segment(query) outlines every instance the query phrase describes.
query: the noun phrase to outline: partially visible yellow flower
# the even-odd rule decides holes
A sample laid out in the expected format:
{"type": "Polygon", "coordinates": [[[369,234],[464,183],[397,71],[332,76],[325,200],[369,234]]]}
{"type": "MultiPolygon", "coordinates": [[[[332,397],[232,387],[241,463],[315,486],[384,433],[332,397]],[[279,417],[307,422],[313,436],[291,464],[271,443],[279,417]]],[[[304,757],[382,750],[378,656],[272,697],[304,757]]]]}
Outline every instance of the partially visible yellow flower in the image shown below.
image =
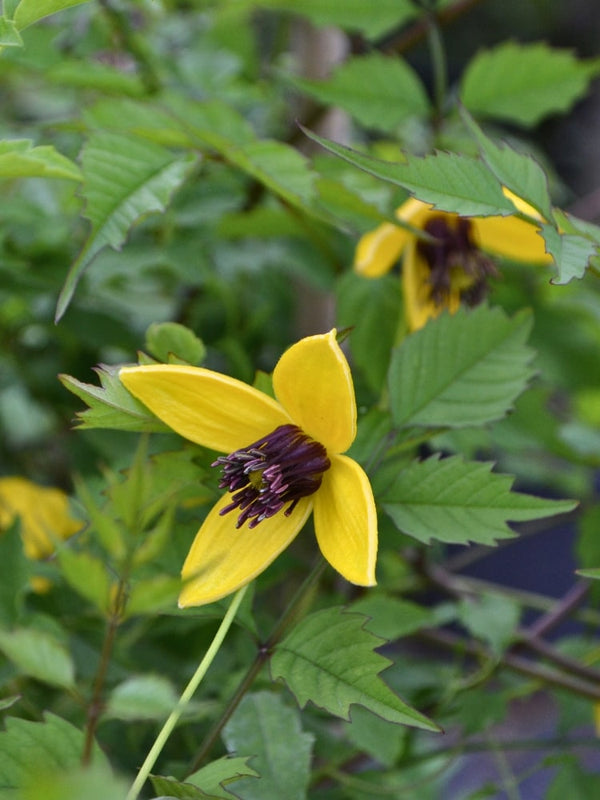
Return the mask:
{"type": "Polygon", "coordinates": [[[224,454],[212,464],[222,468],[221,488],[228,489],[207,516],[194,541],[181,571],[185,583],[179,601],[181,607],[205,604],[229,594],[258,576],[293,540],[312,513],[319,547],[330,564],[352,584],[374,585],[377,547],[377,518],[371,486],[361,466],[344,454],[356,436],[356,405],[350,369],[333,331],[302,339],[284,353],[273,371],[273,386],[277,400],[240,381],[207,369],[180,365],[153,365],[122,368],[119,377],[128,390],[173,430],[192,441],[224,454]]]}
{"type": "Polygon", "coordinates": [[[67,494],[56,488],[47,488],[20,477],[0,478],[0,531],[8,529],[19,516],[21,524],[21,535],[26,556],[31,559],[38,560],[46,558],[54,552],[56,541],[67,539],[82,528],[83,523],[70,515],[67,494]]]}
{"type": "MultiPolygon", "coordinates": [[[[438,241],[434,243],[422,242],[409,230],[387,223],[364,235],[357,245],[354,267],[359,274],[375,279],[388,272],[403,254],[403,288],[406,319],[410,330],[420,329],[430,318],[436,317],[444,308],[454,313],[462,303],[473,305],[481,301],[485,293],[487,278],[496,272],[493,263],[482,251],[519,261],[551,263],[538,227],[515,216],[472,217],[468,218],[436,210],[431,206],[415,198],[411,198],[396,210],[397,218],[435,237],[438,241]]],[[[543,221],[536,210],[505,188],[503,193],[513,202],[516,210],[543,221]]]]}

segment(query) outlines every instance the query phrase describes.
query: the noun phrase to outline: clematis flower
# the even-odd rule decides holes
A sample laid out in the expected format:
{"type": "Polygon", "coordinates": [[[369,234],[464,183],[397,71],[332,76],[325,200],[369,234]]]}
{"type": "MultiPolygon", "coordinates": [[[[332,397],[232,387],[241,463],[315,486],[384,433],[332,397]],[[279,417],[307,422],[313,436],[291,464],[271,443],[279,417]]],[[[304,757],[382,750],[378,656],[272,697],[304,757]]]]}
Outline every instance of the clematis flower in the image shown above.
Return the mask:
{"type": "MultiPolygon", "coordinates": [[[[461,304],[475,305],[483,300],[487,287],[487,279],[497,272],[488,253],[519,261],[550,263],[552,258],[547,253],[538,227],[516,216],[464,217],[436,210],[431,206],[415,198],[410,198],[395,211],[397,218],[433,236],[437,242],[422,241],[407,229],[386,223],[361,237],[356,249],[354,267],[358,273],[370,278],[376,278],[388,272],[403,254],[403,290],[406,319],[410,330],[416,330],[424,326],[428,319],[438,316],[445,309],[454,314],[461,304]]],[[[503,193],[515,204],[515,210],[543,221],[534,209],[507,189],[503,193]]]]}
{"type": "Polygon", "coordinates": [[[222,469],[220,487],[227,490],[208,514],[193,543],[182,569],[184,586],[178,602],[181,607],[206,604],[231,593],[257,576],[291,543],[313,512],[316,537],[324,557],[346,580],[359,585],[373,585],[377,547],[377,520],[371,485],[360,465],[344,454],[356,436],[356,406],[351,373],[334,331],[304,338],[285,351],[272,373],[275,399],[238,380],[204,368],[178,365],[153,365],[121,368],[120,378],[125,387],[167,425],[185,438],[221,453],[213,465],[222,469]]]}
{"type": "Polygon", "coordinates": [[[0,477],[0,531],[9,529],[16,517],[20,517],[21,525],[21,534],[25,553],[28,558],[40,561],[54,553],[56,540],[65,540],[80,530],[84,524],[70,515],[67,495],[59,489],[40,486],[22,477],[0,477]]]}

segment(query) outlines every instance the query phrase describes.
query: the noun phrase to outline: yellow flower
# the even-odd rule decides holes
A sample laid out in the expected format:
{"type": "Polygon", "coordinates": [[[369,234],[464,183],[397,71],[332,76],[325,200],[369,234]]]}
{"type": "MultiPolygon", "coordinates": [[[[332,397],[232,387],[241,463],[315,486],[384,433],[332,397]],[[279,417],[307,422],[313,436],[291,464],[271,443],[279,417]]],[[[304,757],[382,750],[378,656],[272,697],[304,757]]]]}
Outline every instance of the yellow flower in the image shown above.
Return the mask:
{"type": "Polygon", "coordinates": [[[82,528],[83,523],[69,515],[68,496],[59,489],[43,487],[21,477],[0,478],[0,530],[6,530],[11,526],[16,517],[20,517],[22,539],[26,556],[31,559],[40,560],[46,558],[54,552],[56,541],[67,539],[82,528]]]}
{"type": "MultiPolygon", "coordinates": [[[[412,197],[396,210],[397,218],[435,237],[436,243],[421,241],[409,230],[387,223],[364,235],[357,245],[354,268],[360,274],[374,279],[388,272],[403,254],[403,288],[406,319],[410,330],[420,329],[430,318],[436,317],[445,307],[453,314],[462,303],[473,305],[481,301],[485,293],[487,277],[496,273],[493,264],[483,251],[519,261],[550,263],[552,258],[547,254],[538,227],[515,216],[464,217],[436,210],[431,206],[412,197]]],[[[515,204],[515,210],[542,221],[536,210],[505,188],[503,193],[515,204]]]]}
{"type": "Polygon", "coordinates": [[[205,604],[225,596],[254,579],[293,541],[313,511],[316,537],[323,555],[342,576],[357,585],[373,585],[377,547],[377,520],[371,485],[361,466],[344,454],[356,436],[356,405],[350,369],[333,331],[302,339],[284,353],[273,371],[274,399],[243,382],[204,368],[176,365],[154,365],[122,368],[119,377],[128,390],[173,430],[192,441],[224,454],[213,465],[222,467],[221,487],[228,490],[210,511],[194,541],[181,571],[185,583],[178,602],[181,607],[205,604]]]}

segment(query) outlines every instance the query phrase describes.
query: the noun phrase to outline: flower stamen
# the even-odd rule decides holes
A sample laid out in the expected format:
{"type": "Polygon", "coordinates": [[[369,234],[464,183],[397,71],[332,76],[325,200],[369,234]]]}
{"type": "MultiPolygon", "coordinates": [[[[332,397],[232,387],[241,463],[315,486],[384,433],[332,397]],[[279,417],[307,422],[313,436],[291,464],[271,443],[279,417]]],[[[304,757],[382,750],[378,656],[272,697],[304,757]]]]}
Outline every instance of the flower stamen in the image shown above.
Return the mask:
{"type": "Polygon", "coordinates": [[[325,447],[308,436],[296,425],[287,424],[278,427],[266,436],[253,443],[226,456],[219,457],[212,465],[224,467],[218,487],[227,489],[232,495],[232,502],[220,511],[221,516],[235,509],[240,511],[236,527],[240,527],[248,520],[248,528],[254,528],[263,520],[273,516],[289,504],[283,513],[289,517],[301,498],[311,495],[320,487],[323,473],[331,466],[325,447]]]}
{"type": "Polygon", "coordinates": [[[489,277],[497,275],[497,270],[492,260],[481,251],[473,239],[473,225],[468,219],[442,214],[431,217],[424,226],[424,230],[438,241],[433,243],[421,241],[418,244],[418,251],[429,267],[429,279],[431,299],[438,306],[447,306],[452,292],[457,292],[461,300],[470,306],[478,305],[486,295],[489,277]]]}

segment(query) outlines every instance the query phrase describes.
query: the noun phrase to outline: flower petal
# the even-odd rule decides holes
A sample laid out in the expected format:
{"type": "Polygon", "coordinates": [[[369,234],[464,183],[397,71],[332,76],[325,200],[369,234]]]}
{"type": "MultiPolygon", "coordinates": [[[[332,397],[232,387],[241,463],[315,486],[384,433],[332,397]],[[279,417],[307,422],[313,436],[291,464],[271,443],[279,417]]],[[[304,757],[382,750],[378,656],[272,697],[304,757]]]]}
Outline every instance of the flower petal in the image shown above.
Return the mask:
{"type": "Polygon", "coordinates": [[[408,231],[390,223],[384,223],[375,229],[364,234],[359,240],[355,251],[354,270],[359,274],[369,278],[376,278],[390,271],[402,252],[410,235],[408,231]]]}
{"type": "Polygon", "coordinates": [[[367,586],[376,584],[375,569],[377,550],[377,518],[374,499],[368,477],[358,463],[346,456],[337,455],[332,458],[332,467],[324,474],[322,485],[314,496],[314,520],[316,536],[322,553],[329,562],[344,578],[355,584],[367,586]]]}
{"type": "Polygon", "coordinates": [[[545,249],[545,243],[539,232],[539,228],[515,216],[500,217],[475,218],[471,219],[478,243],[482,249],[513,260],[526,262],[551,263],[552,259],[545,249]]]}
{"type": "Polygon", "coordinates": [[[343,452],[349,448],[356,435],[356,407],[353,383],[348,363],[336,339],[336,329],[328,333],[304,338],[291,347],[282,355],[273,372],[273,385],[276,397],[295,423],[310,436],[325,446],[329,453],[343,452]]]}
{"type": "Polygon", "coordinates": [[[207,369],[180,365],[149,365],[136,367],[125,367],[119,372],[120,379],[127,389],[160,419],[182,436],[192,441],[220,452],[230,453],[257,440],[279,426],[291,421],[278,403],[266,395],[241,381],[207,369]]]}
{"type": "Polygon", "coordinates": [[[53,553],[58,540],[65,540],[80,530],[84,523],[71,516],[69,509],[69,498],[61,489],[40,486],[26,479],[18,477],[7,477],[0,479],[0,531],[10,526],[17,515],[21,519],[21,535],[26,556],[31,559],[44,559],[53,553]]]}
{"type": "Polygon", "coordinates": [[[405,314],[408,327],[410,331],[416,331],[423,327],[428,320],[437,317],[445,307],[454,314],[460,305],[460,291],[451,284],[447,304],[443,306],[435,304],[431,298],[430,269],[425,259],[419,254],[416,240],[412,239],[407,246],[403,263],[402,278],[405,314]]]}
{"type": "MultiPolygon", "coordinates": [[[[355,253],[354,268],[356,272],[366,277],[375,278],[387,273],[398,259],[406,246],[413,236],[407,229],[396,226],[390,223],[384,223],[377,228],[363,235],[359,241],[355,253]]],[[[397,219],[411,224],[416,227],[422,227],[432,207],[415,198],[410,198],[395,211],[397,219]]]]}
{"type": "Polygon", "coordinates": [[[246,524],[238,529],[236,525],[238,516],[234,511],[221,516],[219,511],[231,502],[231,496],[228,492],[217,503],[209,513],[195,538],[182,569],[182,577],[186,583],[179,597],[179,607],[195,606],[209,603],[228,595],[249,582],[263,571],[292,541],[304,525],[312,509],[312,498],[302,498],[290,516],[280,513],[259,523],[256,528],[250,530],[246,524]]]}

